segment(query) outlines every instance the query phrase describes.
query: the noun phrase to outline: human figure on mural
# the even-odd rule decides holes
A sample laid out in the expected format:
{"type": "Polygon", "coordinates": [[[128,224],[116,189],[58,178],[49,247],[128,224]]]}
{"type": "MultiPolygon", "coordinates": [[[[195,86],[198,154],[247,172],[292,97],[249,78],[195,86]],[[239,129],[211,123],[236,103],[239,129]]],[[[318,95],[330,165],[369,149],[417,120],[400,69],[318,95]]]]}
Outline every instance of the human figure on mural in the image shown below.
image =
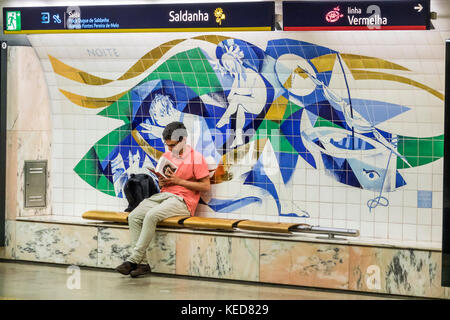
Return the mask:
{"type": "Polygon", "coordinates": [[[314,84],[323,90],[324,95],[333,107],[338,106],[340,110],[344,115],[345,120],[348,126],[356,132],[361,133],[373,133],[375,139],[397,156],[401,158],[407,165],[411,167],[407,159],[396,150],[396,146],[387,140],[384,136],[379,133],[374,125],[367,120],[355,110],[341,97],[330,89],[325,83],[318,79],[315,75],[311,73],[307,70],[303,68],[299,67],[309,78],[314,84]]]}
{"type": "Polygon", "coordinates": [[[251,68],[245,67],[243,62],[244,54],[236,44],[229,46],[225,46],[225,52],[220,59],[221,68],[233,78],[232,86],[227,98],[229,104],[225,112],[217,123],[217,127],[220,128],[230,122],[230,117],[236,113],[236,129],[235,138],[230,147],[233,148],[244,144],[244,135],[243,130],[245,123],[246,117],[245,113],[259,114],[264,108],[267,98],[266,86],[261,76],[251,68]]]}
{"type": "MultiPolygon", "coordinates": [[[[358,162],[353,160],[352,169],[360,177],[358,181],[363,188],[380,192],[374,198],[367,201],[367,205],[370,210],[380,205],[385,206],[389,206],[389,200],[382,195],[383,191],[388,191],[392,188],[391,183],[396,180],[393,176],[398,172],[395,169],[390,171],[390,159],[393,154],[402,159],[407,165],[411,167],[405,156],[399,153],[397,149],[397,137],[392,137],[389,142],[377,129],[371,122],[366,119],[341,97],[332,90],[313,73],[299,66],[299,67],[317,87],[322,89],[325,97],[330,103],[331,106],[337,110],[342,112],[347,125],[355,132],[361,134],[368,133],[372,133],[375,141],[379,142],[382,146],[386,148],[387,153],[382,152],[381,155],[385,154],[386,167],[381,169],[380,154],[375,157],[364,157],[364,153],[360,153],[360,157],[358,162]],[[371,163],[369,159],[374,161],[371,163]]],[[[349,145],[354,145],[354,141],[353,143],[349,145]]]]}
{"type": "Polygon", "coordinates": [[[156,94],[149,107],[149,114],[153,124],[148,120],[144,121],[141,125],[143,129],[142,132],[148,134],[149,139],[162,139],[162,133],[165,126],[171,122],[176,121],[182,122],[186,126],[188,134],[188,144],[192,146],[195,150],[201,153],[205,158],[208,164],[210,171],[212,171],[216,168],[220,161],[221,157],[216,148],[211,134],[204,118],[200,116],[182,112],[176,109],[173,102],[168,95],[156,94]]]}
{"type": "Polygon", "coordinates": [[[167,178],[160,177],[159,182],[161,191],[142,201],[128,216],[132,253],[128,259],[115,269],[122,274],[134,277],[150,273],[151,269],[147,259],[146,253],[151,241],[154,237],[157,223],[169,217],[180,215],[194,215],[199,201],[201,192],[208,192],[210,188],[210,182],[208,166],[204,157],[187,143],[187,130],[182,122],[170,122],[164,129],[162,133],[163,140],[168,150],[162,155],[178,167],[174,173],[168,168],[165,173],[167,178]]]}

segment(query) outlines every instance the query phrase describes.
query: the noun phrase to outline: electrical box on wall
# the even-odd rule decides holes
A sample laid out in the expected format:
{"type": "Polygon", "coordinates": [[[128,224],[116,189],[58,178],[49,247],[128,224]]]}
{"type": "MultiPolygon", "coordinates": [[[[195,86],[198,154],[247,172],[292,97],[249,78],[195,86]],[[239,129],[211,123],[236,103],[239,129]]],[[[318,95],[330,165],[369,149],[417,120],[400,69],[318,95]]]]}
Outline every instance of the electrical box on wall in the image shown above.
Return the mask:
{"type": "Polygon", "coordinates": [[[47,183],[47,160],[40,160],[38,161],[25,161],[25,166],[24,170],[25,174],[25,186],[24,190],[25,194],[25,201],[24,208],[41,207],[46,207],[47,183]]]}

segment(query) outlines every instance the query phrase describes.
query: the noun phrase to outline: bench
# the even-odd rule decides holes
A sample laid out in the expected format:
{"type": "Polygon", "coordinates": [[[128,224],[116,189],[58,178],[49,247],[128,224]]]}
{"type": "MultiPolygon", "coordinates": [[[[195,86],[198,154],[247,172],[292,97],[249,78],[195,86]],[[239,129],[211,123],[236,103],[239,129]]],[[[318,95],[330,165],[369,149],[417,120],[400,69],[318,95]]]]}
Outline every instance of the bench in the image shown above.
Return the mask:
{"type": "MultiPolygon", "coordinates": [[[[176,216],[164,219],[158,223],[157,227],[180,228],[203,229],[213,230],[232,231],[243,230],[257,232],[265,232],[283,234],[290,234],[299,232],[327,234],[329,239],[334,239],[334,235],[351,236],[359,236],[359,231],[352,229],[329,228],[317,227],[302,223],[289,223],[256,221],[244,219],[229,219],[217,218],[199,217],[185,215],[181,216],[176,216]]],[[[82,218],[86,219],[127,224],[128,212],[105,211],[99,210],[92,210],[83,213],[82,218]]]]}
{"type": "MultiPolygon", "coordinates": [[[[176,216],[164,219],[158,223],[158,227],[188,228],[197,229],[202,229],[223,230],[232,231],[238,228],[244,230],[259,231],[283,233],[289,233],[290,228],[296,227],[303,224],[265,222],[242,219],[234,219],[212,218],[183,215],[184,216],[176,216]]],[[[98,210],[93,210],[83,213],[82,217],[85,219],[126,224],[128,223],[127,218],[129,213],[127,212],[106,211],[98,210]]]]}

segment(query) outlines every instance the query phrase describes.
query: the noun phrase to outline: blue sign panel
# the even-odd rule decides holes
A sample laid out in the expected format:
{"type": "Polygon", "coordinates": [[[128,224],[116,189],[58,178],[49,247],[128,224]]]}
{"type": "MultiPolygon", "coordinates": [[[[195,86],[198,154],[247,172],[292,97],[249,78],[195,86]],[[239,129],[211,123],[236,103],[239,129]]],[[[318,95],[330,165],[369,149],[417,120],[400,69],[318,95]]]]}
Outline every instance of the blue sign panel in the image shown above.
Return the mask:
{"type": "Polygon", "coordinates": [[[274,2],[270,1],[264,2],[221,3],[173,4],[125,5],[101,6],[37,7],[10,7],[3,8],[4,28],[4,33],[29,33],[72,32],[130,32],[175,31],[229,31],[252,30],[274,30],[274,2]]]}
{"type": "Polygon", "coordinates": [[[341,30],[425,30],[430,28],[430,0],[394,0],[390,1],[297,1],[283,2],[283,26],[284,30],[289,31],[341,30]]]}

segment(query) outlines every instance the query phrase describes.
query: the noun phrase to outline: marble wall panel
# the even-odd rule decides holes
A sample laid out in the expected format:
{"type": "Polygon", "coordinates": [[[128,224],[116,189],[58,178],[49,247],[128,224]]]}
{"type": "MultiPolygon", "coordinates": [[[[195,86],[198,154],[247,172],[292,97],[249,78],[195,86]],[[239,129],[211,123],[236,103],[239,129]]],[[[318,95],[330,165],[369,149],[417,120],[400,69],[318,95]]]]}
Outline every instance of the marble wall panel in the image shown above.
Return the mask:
{"type": "Polygon", "coordinates": [[[8,169],[6,185],[6,194],[7,218],[12,219],[18,216],[23,216],[50,215],[52,211],[51,201],[52,197],[51,178],[51,133],[47,131],[9,131],[7,135],[7,159],[7,164],[12,164],[8,169]],[[24,208],[24,165],[26,160],[47,160],[47,206],[42,208],[24,208]]]}
{"type": "Polygon", "coordinates": [[[252,281],[259,281],[259,267],[258,263],[259,247],[259,240],[221,236],[217,236],[188,234],[178,234],[176,249],[177,254],[176,261],[176,274],[195,276],[252,281]]]}
{"type": "Polygon", "coordinates": [[[4,247],[0,247],[0,259],[15,259],[16,234],[15,229],[15,221],[13,220],[6,220],[5,225],[5,245],[4,247]]]}
{"type": "Polygon", "coordinates": [[[15,219],[18,214],[18,177],[20,174],[18,168],[17,153],[18,155],[17,140],[17,133],[13,131],[7,131],[7,137],[6,166],[9,170],[6,170],[5,198],[5,207],[6,219],[15,219]]]}
{"type": "Polygon", "coordinates": [[[368,247],[359,247],[355,246],[350,248],[350,276],[349,289],[353,290],[417,296],[436,297],[444,297],[444,288],[440,287],[441,281],[441,252],[400,249],[395,249],[368,247]]]}
{"type": "Polygon", "coordinates": [[[270,240],[261,240],[260,245],[260,281],[265,282],[329,288],[342,289],[347,289],[348,285],[349,251],[347,246],[331,244],[305,243],[270,240]]]}
{"type": "MultiPolygon", "coordinates": [[[[128,229],[123,229],[99,227],[98,230],[98,266],[106,268],[115,268],[127,259],[131,254],[132,249],[130,245],[130,237],[128,229]]],[[[147,254],[148,261],[151,267],[153,272],[175,274],[175,260],[176,238],[176,234],[172,233],[157,231],[156,235],[150,244],[147,254]]]]}
{"type": "MultiPolygon", "coordinates": [[[[252,239],[224,236],[158,231],[147,252],[149,262],[154,272],[171,274],[284,284],[391,294],[449,299],[449,288],[441,288],[441,252],[431,251],[369,247],[320,243],[312,243],[263,239],[252,239]]],[[[128,229],[57,224],[6,220],[6,248],[0,248],[0,258],[110,268],[114,268],[128,258],[131,253],[128,229]]]]}
{"type": "Polygon", "coordinates": [[[129,231],[128,229],[107,228],[103,227],[98,227],[98,266],[106,268],[114,268],[124,262],[131,254],[129,231]]]}
{"type": "Polygon", "coordinates": [[[176,247],[177,233],[158,231],[155,237],[150,244],[149,248],[147,251],[147,258],[148,262],[151,267],[153,272],[172,274],[176,274],[176,247]]]}
{"type": "Polygon", "coordinates": [[[85,266],[97,266],[97,227],[92,227],[57,224],[53,224],[16,221],[16,259],[21,260],[67,264],[85,266]]]}
{"type": "Polygon", "coordinates": [[[47,168],[49,173],[51,172],[51,150],[52,130],[50,104],[48,89],[40,61],[32,47],[9,47],[8,57],[7,128],[7,165],[8,169],[6,180],[6,211],[7,219],[14,219],[18,216],[48,215],[52,213],[51,202],[51,183],[50,174],[48,174],[47,185],[47,207],[30,209],[23,206],[24,179],[23,168],[25,160],[48,160],[47,168]]]}
{"type": "Polygon", "coordinates": [[[7,125],[7,130],[32,131],[36,131],[51,130],[51,114],[48,88],[40,61],[35,51],[32,47],[10,46],[8,49],[8,72],[7,95],[8,102],[7,125]]]}

